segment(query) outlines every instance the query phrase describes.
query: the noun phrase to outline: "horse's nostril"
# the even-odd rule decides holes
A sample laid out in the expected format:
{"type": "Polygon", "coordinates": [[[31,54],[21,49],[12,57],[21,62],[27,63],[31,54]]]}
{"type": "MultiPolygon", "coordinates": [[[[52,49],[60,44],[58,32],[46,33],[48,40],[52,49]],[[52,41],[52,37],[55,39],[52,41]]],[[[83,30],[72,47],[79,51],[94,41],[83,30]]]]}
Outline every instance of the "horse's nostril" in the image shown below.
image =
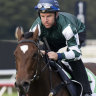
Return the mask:
{"type": "MultiPolygon", "coordinates": [[[[16,81],[18,82],[14,82],[16,83],[14,84],[16,88],[19,92],[28,93],[30,86],[30,82],[26,81],[21,82],[23,81],[20,82],[16,81]]],[[[23,96],[23,95],[22,94],[22,96],[23,96]]]]}
{"type": "Polygon", "coordinates": [[[29,90],[30,84],[29,82],[23,82],[23,84],[22,85],[25,92],[26,94],[29,90]]]}
{"type": "Polygon", "coordinates": [[[29,82],[25,81],[27,82],[23,82],[22,86],[23,84],[23,87],[29,86],[29,82]]]}

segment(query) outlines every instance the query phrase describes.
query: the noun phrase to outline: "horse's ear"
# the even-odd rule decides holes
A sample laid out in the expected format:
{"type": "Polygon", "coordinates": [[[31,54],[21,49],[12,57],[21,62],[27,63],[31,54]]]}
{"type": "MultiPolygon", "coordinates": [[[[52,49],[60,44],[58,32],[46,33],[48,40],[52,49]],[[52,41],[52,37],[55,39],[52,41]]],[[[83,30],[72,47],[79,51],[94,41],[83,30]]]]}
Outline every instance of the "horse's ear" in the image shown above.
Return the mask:
{"type": "Polygon", "coordinates": [[[23,28],[21,27],[17,27],[16,29],[15,36],[19,42],[19,40],[21,40],[23,33],[24,35],[23,28]]]}
{"type": "Polygon", "coordinates": [[[33,35],[33,39],[36,40],[38,40],[38,32],[39,34],[38,26],[37,26],[35,31],[33,35]]]}

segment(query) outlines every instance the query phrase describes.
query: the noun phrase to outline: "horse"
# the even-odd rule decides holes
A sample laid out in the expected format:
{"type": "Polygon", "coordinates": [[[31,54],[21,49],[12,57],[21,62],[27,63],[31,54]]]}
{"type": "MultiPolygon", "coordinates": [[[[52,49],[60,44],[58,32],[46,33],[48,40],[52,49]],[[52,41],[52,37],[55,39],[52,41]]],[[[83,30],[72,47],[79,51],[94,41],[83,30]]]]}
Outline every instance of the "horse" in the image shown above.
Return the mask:
{"type": "MultiPolygon", "coordinates": [[[[51,90],[55,88],[59,85],[60,85],[62,81],[60,77],[59,76],[56,71],[52,71],[52,70],[49,65],[49,64],[44,61],[42,53],[40,51],[38,41],[39,41],[38,36],[38,28],[36,28],[35,33],[34,31],[32,35],[30,31],[30,33],[31,35],[25,38],[24,35],[24,33],[22,29],[23,28],[17,27],[16,32],[15,34],[18,41],[18,44],[14,52],[16,63],[16,71],[17,69],[16,76],[16,80],[15,85],[18,91],[19,95],[20,96],[53,96],[53,94],[51,90]]],[[[55,96],[71,96],[67,88],[66,87],[66,83],[65,85],[57,89],[60,91],[56,92],[55,96]]],[[[90,67],[90,70],[93,70],[93,69],[91,69],[91,64],[86,65],[89,69],[90,67]]],[[[93,65],[94,69],[95,71],[96,70],[96,66],[94,63],[93,65]]],[[[96,71],[92,72],[96,75],[96,71]]]]}

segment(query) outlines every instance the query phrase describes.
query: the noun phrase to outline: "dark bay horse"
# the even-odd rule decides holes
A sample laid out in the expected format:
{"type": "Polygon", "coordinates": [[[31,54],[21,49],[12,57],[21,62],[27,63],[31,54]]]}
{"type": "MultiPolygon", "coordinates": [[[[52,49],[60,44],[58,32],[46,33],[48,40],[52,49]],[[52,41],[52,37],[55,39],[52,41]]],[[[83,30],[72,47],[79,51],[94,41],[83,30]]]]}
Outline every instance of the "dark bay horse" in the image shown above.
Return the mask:
{"type": "MultiPolygon", "coordinates": [[[[56,87],[57,86],[62,82],[58,74],[54,71],[49,71],[50,67],[44,62],[43,57],[39,49],[38,44],[38,27],[36,30],[32,35],[32,36],[26,39],[24,36],[22,29],[19,26],[16,30],[16,35],[18,42],[18,44],[16,48],[14,53],[16,61],[16,71],[17,69],[16,77],[16,81],[15,85],[19,93],[19,96],[53,96],[50,92],[51,89],[56,87]],[[51,72],[51,77],[50,75],[51,72]]],[[[70,96],[70,94],[67,89],[66,86],[63,86],[56,95],[57,96],[70,96]]],[[[94,72],[96,76],[96,65],[94,64],[92,64],[93,68],[91,68],[91,64],[86,64],[86,67],[90,68],[90,70],[93,70],[94,67],[94,72]]]]}

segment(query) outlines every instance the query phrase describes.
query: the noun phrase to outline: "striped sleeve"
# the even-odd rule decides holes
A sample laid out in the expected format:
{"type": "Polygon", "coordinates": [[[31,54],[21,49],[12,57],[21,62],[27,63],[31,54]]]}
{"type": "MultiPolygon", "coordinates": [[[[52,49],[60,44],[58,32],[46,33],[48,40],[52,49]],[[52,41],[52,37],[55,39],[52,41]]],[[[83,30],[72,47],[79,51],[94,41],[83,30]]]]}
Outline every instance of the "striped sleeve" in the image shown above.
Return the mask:
{"type": "MultiPolygon", "coordinates": [[[[62,33],[64,36],[65,37],[68,50],[68,51],[63,52],[65,53],[61,53],[62,57],[62,59],[64,59],[66,61],[70,61],[79,60],[81,56],[81,52],[79,46],[79,39],[78,34],[76,31],[75,33],[76,29],[73,31],[70,25],[68,25],[63,31],[62,33]]],[[[60,55],[60,54],[59,53],[59,55],[60,55]]]]}

